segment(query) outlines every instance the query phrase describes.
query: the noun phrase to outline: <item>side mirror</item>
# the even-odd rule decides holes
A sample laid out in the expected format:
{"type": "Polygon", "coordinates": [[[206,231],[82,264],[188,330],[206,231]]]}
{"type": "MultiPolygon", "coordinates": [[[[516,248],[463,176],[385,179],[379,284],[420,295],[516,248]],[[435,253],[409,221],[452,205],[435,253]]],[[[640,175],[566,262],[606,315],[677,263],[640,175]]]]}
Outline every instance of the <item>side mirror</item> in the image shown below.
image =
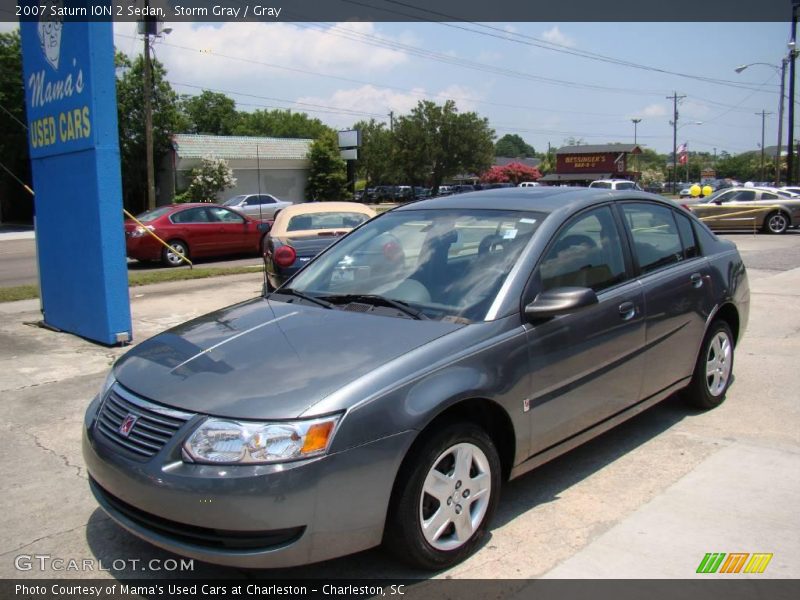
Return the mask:
{"type": "Polygon", "coordinates": [[[524,312],[527,319],[532,322],[550,318],[571,312],[598,303],[597,295],[592,289],[581,287],[563,287],[549,290],[541,293],[530,303],[525,307],[524,312]]]}
{"type": "Polygon", "coordinates": [[[271,224],[266,222],[258,222],[257,227],[258,231],[264,233],[268,233],[271,229],[271,224]]]}

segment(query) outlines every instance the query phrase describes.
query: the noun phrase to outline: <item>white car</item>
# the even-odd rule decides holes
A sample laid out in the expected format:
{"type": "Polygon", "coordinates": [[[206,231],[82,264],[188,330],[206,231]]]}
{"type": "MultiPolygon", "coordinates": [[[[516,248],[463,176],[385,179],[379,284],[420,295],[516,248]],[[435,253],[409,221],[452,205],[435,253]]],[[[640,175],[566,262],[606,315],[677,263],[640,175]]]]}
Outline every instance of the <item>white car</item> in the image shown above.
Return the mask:
{"type": "Polygon", "coordinates": [[[624,179],[600,179],[590,183],[589,188],[599,188],[615,190],[637,190],[641,191],[641,187],[639,185],[632,181],[624,179]]]}
{"type": "Polygon", "coordinates": [[[527,187],[537,187],[541,185],[540,183],[536,182],[525,181],[519,183],[518,187],[524,188],[527,187]]]}
{"type": "Polygon", "coordinates": [[[252,218],[263,220],[272,219],[277,211],[292,205],[292,202],[282,200],[270,194],[246,194],[233,197],[225,201],[222,205],[233,209],[252,218]]]}

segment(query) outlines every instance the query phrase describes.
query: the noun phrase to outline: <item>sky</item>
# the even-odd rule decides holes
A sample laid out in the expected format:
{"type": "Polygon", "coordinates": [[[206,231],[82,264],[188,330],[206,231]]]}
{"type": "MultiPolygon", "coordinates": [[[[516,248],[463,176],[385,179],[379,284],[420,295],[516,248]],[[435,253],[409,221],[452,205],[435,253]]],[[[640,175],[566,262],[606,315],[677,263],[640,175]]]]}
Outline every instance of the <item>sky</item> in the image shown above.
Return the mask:
{"type": "MultiPolygon", "coordinates": [[[[405,114],[421,100],[455,100],[460,111],[474,111],[487,118],[498,137],[515,132],[538,151],[561,146],[572,137],[590,144],[634,141],[634,118],[640,118],[635,135],[640,144],[666,154],[672,150],[672,93],[686,97],[679,103],[678,144],[688,143],[689,150],[733,154],[758,149],[761,142],[762,110],[769,112],[765,119],[765,146],[776,145],[780,78],[777,67],[787,53],[790,23],[363,23],[166,23],[173,31],[155,40],[154,54],[167,68],[168,80],[179,93],[196,94],[205,89],[222,91],[236,100],[239,110],[286,108],[304,112],[338,129],[346,129],[359,120],[373,118],[389,123],[389,113],[405,114]],[[739,75],[733,70],[738,66],[759,61],[769,65],[752,65],[739,75]]],[[[115,23],[115,46],[131,56],[143,50],[135,23],[115,23]]],[[[4,23],[0,29],[7,30],[14,24],[4,23]]]]}

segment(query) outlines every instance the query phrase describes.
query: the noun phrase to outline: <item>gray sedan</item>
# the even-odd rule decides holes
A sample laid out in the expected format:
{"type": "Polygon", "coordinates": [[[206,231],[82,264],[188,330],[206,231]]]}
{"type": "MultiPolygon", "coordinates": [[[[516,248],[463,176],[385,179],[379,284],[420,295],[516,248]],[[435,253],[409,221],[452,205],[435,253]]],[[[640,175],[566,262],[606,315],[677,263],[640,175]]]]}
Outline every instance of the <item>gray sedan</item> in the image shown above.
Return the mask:
{"type": "Polygon", "coordinates": [[[82,443],[92,491],[103,509],[122,527],[161,548],[209,562],[246,567],[285,567],[325,560],[383,544],[398,557],[424,569],[440,569],[455,564],[480,547],[491,524],[503,480],[518,477],[679,391],[694,405],[708,410],[722,403],[731,382],[735,347],[747,326],[749,302],[748,278],[738,250],[676,204],[643,192],[556,188],[511,188],[439,198],[402,206],[372,219],[332,245],[275,292],[201,317],[141,343],[118,361],[86,413],[82,443]]]}
{"type": "Polygon", "coordinates": [[[282,200],[270,194],[246,194],[233,197],[225,201],[222,205],[236,210],[241,213],[256,219],[263,220],[272,219],[277,211],[292,205],[292,202],[282,200]]]}

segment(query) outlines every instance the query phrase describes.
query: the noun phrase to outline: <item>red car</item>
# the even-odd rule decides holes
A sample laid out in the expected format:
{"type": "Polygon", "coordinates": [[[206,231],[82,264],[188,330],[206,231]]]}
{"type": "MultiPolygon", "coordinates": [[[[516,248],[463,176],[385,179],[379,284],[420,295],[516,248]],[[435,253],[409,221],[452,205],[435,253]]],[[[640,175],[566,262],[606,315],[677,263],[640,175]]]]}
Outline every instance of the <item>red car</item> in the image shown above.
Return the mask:
{"type": "Polygon", "coordinates": [[[126,253],[128,257],[142,261],[159,261],[170,267],[185,264],[177,252],[193,259],[203,257],[242,253],[260,253],[263,239],[269,228],[266,223],[262,223],[222,206],[204,203],[186,203],[159,207],[136,216],[142,226],[131,220],[125,220],[126,253]],[[146,232],[147,228],[167,243],[178,252],[172,251],[146,232]]]}

